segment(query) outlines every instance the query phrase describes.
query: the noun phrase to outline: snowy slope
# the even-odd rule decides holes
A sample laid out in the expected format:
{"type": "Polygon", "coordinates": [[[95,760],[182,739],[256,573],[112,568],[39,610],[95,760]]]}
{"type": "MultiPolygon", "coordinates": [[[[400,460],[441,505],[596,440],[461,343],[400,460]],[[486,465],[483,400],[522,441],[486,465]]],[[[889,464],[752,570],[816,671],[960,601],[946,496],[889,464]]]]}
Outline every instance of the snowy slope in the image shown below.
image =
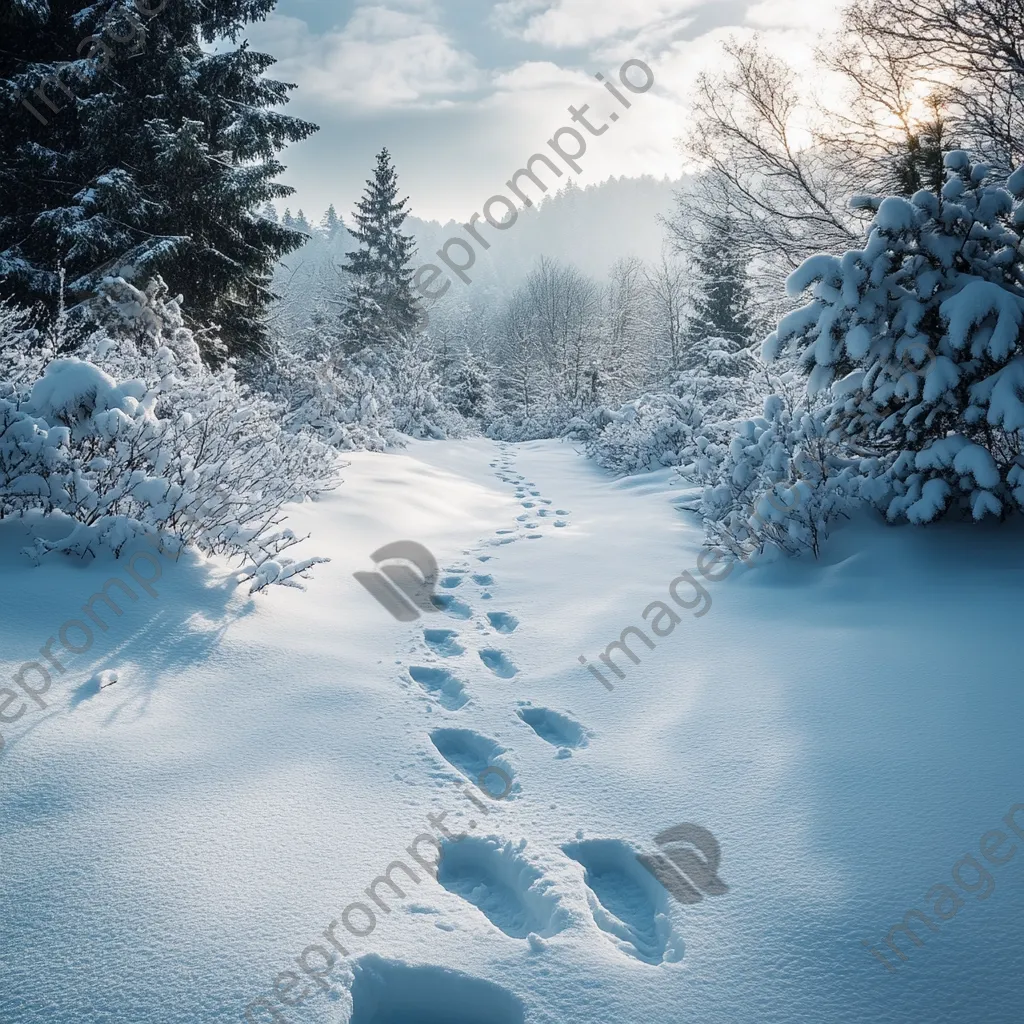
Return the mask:
{"type": "MultiPolygon", "coordinates": [[[[417,443],[402,454],[352,456],[343,488],[322,502],[295,511],[294,526],[313,534],[305,549],[329,557],[305,592],[274,591],[249,600],[227,573],[193,561],[161,565],[156,598],[139,592],[40,700],[0,730],[0,1021],[20,1024],[184,1024],[242,1020],[357,1024],[511,1024],[511,1022],[997,1022],[1019,1021],[1024,996],[1024,809],[1020,837],[1000,822],[1024,794],[1021,685],[1023,535],[1014,529],[891,529],[851,523],[828,548],[822,563],[789,560],[707,583],[704,598],[609,691],[578,662],[591,662],[654,601],[669,601],[669,582],[695,568],[701,529],[673,508],[681,495],[667,472],[615,482],[565,444],[417,443]],[[370,552],[404,538],[427,545],[442,568],[446,610],[403,624],[389,617],[351,575],[372,568],[370,552]],[[709,828],[720,843],[727,892],[682,906],[637,865],[660,831],[686,821],[709,828]],[[979,859],[981,836],[1001,828],[1017,853],[966,893],[977,875],[962,864],[957,916],[927,931],[920,947],[903,938],[908,960],[890,972],[861,941],[886,950],[885,933],[935,885],[957,886],[951,870],[967,854],[979,859]],[[279,997],[252,1003],[356,902],[376,912],[374,930],[360,939],[339,924],[330,933],[350,952],[321,973],[321,953],[307,950],[305,974],[279,977],[279,997]],[[418,835],[470,832],[446,846],[439,883],[408,852],[418,835]],[[418,874],[395,873],[406,897],[376,889],[387,911],[364,891],[397,859],[418,874]],[[489,766],[488,785],[507,775],[504,799],[489,799],[472,781],[489,766]],[[119,681],[101,689],[93,675],[114,670],[119,681]]],[[[0,524],[0,672],[5,684],[111,576],[128,580],[123,561],[26,567],[11,524],[0,524]]],[[[357,931],[367,918],[357,908],[348,915],[357,931]]]]}

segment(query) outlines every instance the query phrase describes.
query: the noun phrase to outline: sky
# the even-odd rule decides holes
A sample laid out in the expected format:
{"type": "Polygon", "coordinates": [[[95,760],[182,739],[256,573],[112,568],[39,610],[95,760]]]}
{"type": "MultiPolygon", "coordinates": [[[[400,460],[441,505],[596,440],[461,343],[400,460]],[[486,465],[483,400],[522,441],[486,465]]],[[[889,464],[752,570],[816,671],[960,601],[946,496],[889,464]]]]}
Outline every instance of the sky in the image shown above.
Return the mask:
{"type": "MultiPolygon", "coordinates": [[[[287,203],[294,213],[300,206],[314,223],[332,201],[345,218],[365,186],[377,152],[385,145],[392,154],[413,214],[430,220],[465,219],[485,203],[535,151],[551,152],[547,143],[562,126],[580,129],[588,144],[574,179],[583,186],[613,176],[679,176],[684,169],[677,141],[687,130],[686,98],[698,73],[716,64],[720,43],[730,36],[745,37],[756,32],[798,66],[807,66],[817,34],[833,26],[840,0],[488,0],[281,0],[267,21],[249,27],[246,34],[253,48],[278,58],[270,75],[297,85],[287,112],[320,125],[319,133],[283,153],[287,170],[282,180],[298,191],[287,203]],[[620,83],[620,68],[628,60],[644,61],[655,81],[644,93],[629,94],[620,83]],[[593,138],[572,122],[568,107],[587,105],[595,129],[608,122],[609,130],[593,138]],[[593,76],[601,72],[632,103],[627,110],[593,76]],[[614,124],[604,120],[612,111],[622,114],[614,124]]],[[[644,85],[644,71],[636,64],[626,72],[635,85],[644,85]]],[[[561,146],[571,153],[577,142],[563,133],[561,146]]]]}

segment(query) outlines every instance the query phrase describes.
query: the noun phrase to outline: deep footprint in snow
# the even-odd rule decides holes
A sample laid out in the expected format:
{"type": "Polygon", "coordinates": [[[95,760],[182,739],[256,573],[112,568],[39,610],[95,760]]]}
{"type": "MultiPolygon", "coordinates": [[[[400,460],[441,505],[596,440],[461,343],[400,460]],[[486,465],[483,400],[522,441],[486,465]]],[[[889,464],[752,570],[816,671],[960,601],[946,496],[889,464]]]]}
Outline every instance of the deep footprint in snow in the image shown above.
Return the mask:
{"type": "Polygon", "coordinates": [[[591,734],[582,724],[565,714],[548,708],[525,705],[516,710],[518,715],[543,740],[554,746],[565,750],[586,747],[591,734]]]}
{"type": "Polygon", "coordinates": [[[512,938],[525,938],[532,933],[548,937],[565,927],[567,919],[551,889],[551,882],[545,879],[540,871],[522,856],[525,840],[516,846],[495,839],[466,836],[459,839],[443,841],[437,879],[442,886],[477,907],[495,926],[512,938]]]}
{"type": "Polygon", "coordinates": [[[584,867],[588,902],[596,923],[614,945],[627,954],[648,964],[681,960],[683,943],[671,924],[668,892],[639,861],[633,849],[621,840],[599,839],[563,845],[563,851],[584,867]]]}
{"type": "Polygon", "coordinates": [[[469,619],[472,613],[471,608],[466,603],[451,595],[435,595],[431,600],[434,605],[446,613],[456,618],[463,619],[469,619]]]}
{"type": "Polygon", "coordinates": [[[479,652],[480,658],[489,669],[501,678],[511,678],[516,675],[518,670],[503,652],[493,649],[484,649],[479,652]]]}
{"type": "Polygon", "coordinates": [[[515,616],[510,613],[504,612],[488,612],[487,617],[491,626],[499,632],[507,634],[512,633],[519,626],[519,621],[515,616]]]}
{"type": "Polygon", "coordinates": [[[449,710],[458,710],[467,704],[469,700],[464,684],[445,668],[426,666],[410,666],[408,670],[410,677],[424,689],[437,699],[442,706],[449,710]]]}
{"type": "Polygon", "coordinates": [[[499,985],[440,966],[411,966],[400,961],[392,961],[370,954],[359,959],[354,967],[351,994],[353,1006],[349,1024],[523,1024],[526,1016],[520,999],[499,985]]]}
{"type": "Polygon", "coordinates": [[[448,575],[441,580],[439,585],[443,588],[448,589],[453,589],[459,586],[464,581],[461,575],[448,575]]]}
{"type": "Polygon", "coordinates": [[[423,634],[425,641],[433,652],[443,657],[454,657],[464,653],[464,649],[457,641],[458,634],[453,630],[441,629],[425,629],[423,634]]]}
{"type": "Polygon", "coordinates": [[[475,583],[481,586],[489,586],[493,585],[493,577],[489,575],[480,574],[476,574],[471,577],[475,583]]]}
{"type": "Polygon", "coordinates": [[[531,509],[535,507],[535,503],[531,501],[524,501],[521,503],[523,508],[531,509]]]}
{"type": "Polygon", "coordinates": [[[502,755],[506,753],[505,749],[493,740],[473,730],[450,728],[436,728],[430,734],[431,741],[444,759],[471,781],[474,785],[482,788],[495,799],[513,799],[521,789],[518,783],[514,781],[514,772],[502,755]]]}

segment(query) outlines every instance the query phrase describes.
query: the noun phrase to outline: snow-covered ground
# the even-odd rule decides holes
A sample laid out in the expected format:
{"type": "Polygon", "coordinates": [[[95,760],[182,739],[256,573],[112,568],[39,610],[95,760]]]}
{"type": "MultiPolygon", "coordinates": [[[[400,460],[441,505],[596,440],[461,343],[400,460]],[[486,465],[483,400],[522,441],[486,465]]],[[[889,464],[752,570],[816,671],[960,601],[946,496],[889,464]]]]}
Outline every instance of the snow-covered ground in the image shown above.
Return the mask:
{"type": "Polygon", "coordinates": [[[1021,1021],[1024,1003],[1024,806],[1013,830],[1002,819],[1024,797],[1023,534],[1017,527],[899,529],[855,522],[836,534],[821,560],[780,561],[678,593],[695,606],[652,650],[632,642],[640,660],[608,689],[586,669],[655,600],[670,603],[669,583],[697,563],[702,529],[673,507],[682,495],[667,472],[615,482],[565,443],[498,444],[475,441],[413,444],[404,454],[354,454],[338,492],[293,514],[309,553],[328,555],[304,593],[278,588],[250,600],[225,572],[197,563],[134,562],[157,596],[148,595],[122,562],[25,564],[16,527],[0,523],[0,687],[45,645],[64,668],[38,702],[0,697],[0,734],[0,1021],[22,1024],[176,1024],[245,1020],[371,1024],[511,1024],[515,1022],[1007,1022],[1021,1021]],[[404,538],[426,545],[437,557],[448,608],[408,624],[392,619],[353,577],[381,545],[404,538]],[[726,892],[681,905],[635,859],[661,831],[690,821],[717,837],[726,892]],[[112,576],[136,588],[121,617],[94,603],[104,625],[83,655],[62,654],[59,631],[112,576]],[[885,944],[886,934],[913,908],[921,946],[896,932],[905,963],[885,944]],[[439,882],[415,858],[431,863],[444,830],[468,838],[445,842],[439,882]],[[486,786],[509,780],[503,800],[483,794],[475,780],[487,768],[486,786]],[[397,860],[392,876],[405,897],[372,882],[397,860]],[[347,951],[324,976],[331,935],[347,951]],[[861,940],[901,966],[890,971],[861,940]]]}

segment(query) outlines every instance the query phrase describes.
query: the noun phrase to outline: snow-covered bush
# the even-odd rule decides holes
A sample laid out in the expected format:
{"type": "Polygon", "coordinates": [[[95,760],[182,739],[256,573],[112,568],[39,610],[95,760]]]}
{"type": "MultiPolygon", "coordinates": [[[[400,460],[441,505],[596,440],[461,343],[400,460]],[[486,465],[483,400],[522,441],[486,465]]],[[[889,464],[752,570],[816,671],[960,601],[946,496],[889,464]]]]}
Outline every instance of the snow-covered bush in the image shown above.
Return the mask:
{"type": "Polygon", "coordinates": [[[30,552],[37,557],[56,551],[85,555],[104,546],[118,554],[132,541],[145,535],[173,553],[191,544],[206,553],[241,558],[255,591],[273,582],[294,584],[318,558],[297,562],[283,555],[299,538],[283,527],[283,505],[315,496],[338,483],[334,454],[309,435],[283,432],[271,402],[240,385],[232,370],[211,371],[203,365],[193,334],[183,324],[179,308],[159,279],[143,290],[117,279],[104,281],[101,292],[111,323],[120,323],[121,331],[99,330],[72,356],[56,356],[44,345],[26,349],[11,330],[0,345],[0,516],[36,511],[63,517],[70,529],[58,540],[37,537],[30,552]]]}
{"type": "Polygon", "coordinates": [[[702,443],[698,456],[680,472],[692,481],[704,484],[703,492],[692,508],[702,516],[709,545],[745,558],[771,544],[792,555],[808,549],[817,555],[835,520],[847,517],[855,506],[860,478],[857,460],[844,459],[841,448],[829,438],[822,408],[803,396],[795,400],[792,376],[775,380],[778,390],[765,401],[763,415],[739,423],[728,443],[702,443]]]}
{"type": "Polygon", "coordinates": [[[926,524],[955,507],[978,519],[1024,508],[1024,259],[1020,231],[1024,221],[1024,167],[1011,176],[1003,188],[990,182],[987,168],[958,151],[946,155],[947,179],[940,195],[921,190],[911,198],[861,199],[857,204],[877,211],[864,247],[841,256],[815,255],[791,276],[788,288],[793,297],[810,290],[812,302],[786,317],[764,346],[765,359],[795,358],[808,375],[808,393],[829,396],[828,428],[834,437],[863,457],[861,494],[880,504],[890,519],[926,524]]]}
{"type": "Polygon", "coordinates": [[[677,373],[667,391],[650,394],[616,407],[601,406],[571,423],[570,434],[586,442],[588,454],[606,468],[623,474],[691,463],[708,450],[709,444],[726,442],[737,422],[757,411],[763,401],[764,385],[759,362],[749,350],[731,353],[709,341],[705,365],[677,373]]]}
{"type": "Polygon", "coordinates": [[[692,453],[703,422],[703,408],[690,397],[680,398],[670,394],[647,395],[614,409],[602,407],[592,413],[588,423],[577,424],[576,431],[582,435],[590,425],[594,427],[586,439],[587,453],[601,465],[615,473],[626,474],[679,465],[692,453]]]}

